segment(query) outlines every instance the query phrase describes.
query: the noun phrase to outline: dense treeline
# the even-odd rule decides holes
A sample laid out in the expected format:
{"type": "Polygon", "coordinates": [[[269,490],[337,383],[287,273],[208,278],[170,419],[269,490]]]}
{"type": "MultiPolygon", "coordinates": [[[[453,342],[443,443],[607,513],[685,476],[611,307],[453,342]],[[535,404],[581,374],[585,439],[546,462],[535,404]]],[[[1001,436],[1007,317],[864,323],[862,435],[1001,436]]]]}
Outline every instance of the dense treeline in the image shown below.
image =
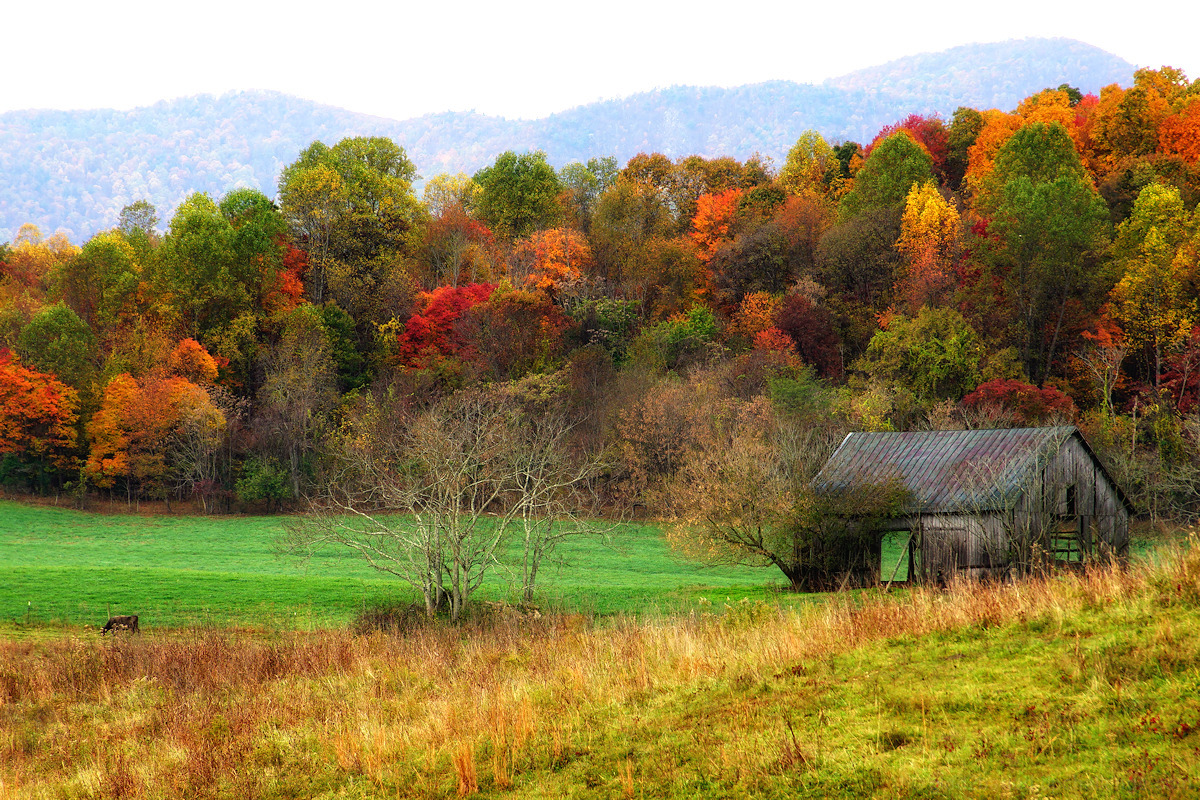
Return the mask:
{"type": "Polygon", "coordinates": [[[502,400],[523,425],[557,414],[556,446],[602,471],[607,502],[636,503],[666,514],[720,495],[704,483],[753,475],[753,465],[712,454],[754,454],[753,445],[799,430],[894,429],[1077,422],[1144,512],[1200,514],[1200,82],[1165,68],[1137,72],[1132,86],[1085,95],[1066,85],[1028,97],[1012,112],[959,108],[950,120],[914,114],[885,128],[869,143],[830,143],[813,131],[802,135],[782,162],[639,154],[622,166],[613,158],[594,158],[555,170],[542,152],[507,152],[472,176],[443,174],[429,180],[420,199],[412,188],[417,169],[401,147],[382,137],[309,145],[280,175],[277,202],[252,189],[189,196],[160,230],[156,209],[144,201],[125,207],[118,226],[78,245],[26,225],[0,255],[0,480],[14,490],[199,502],[206,510],[281,508],[325,486],[346,448],[377,455],[456,392],[502,400]]]}

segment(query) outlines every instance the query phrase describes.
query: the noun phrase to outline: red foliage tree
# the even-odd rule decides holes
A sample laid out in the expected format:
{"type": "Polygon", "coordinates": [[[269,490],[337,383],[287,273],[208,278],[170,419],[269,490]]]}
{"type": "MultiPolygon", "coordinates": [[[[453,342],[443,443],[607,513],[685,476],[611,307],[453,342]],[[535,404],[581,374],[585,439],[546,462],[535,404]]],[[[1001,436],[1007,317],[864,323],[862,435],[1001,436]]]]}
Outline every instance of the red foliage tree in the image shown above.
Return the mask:
{"type": "Polygon", "coordinates": [[[1175,400],[1177,409],[1181,415],[1185,416],[1194,412],[1200,404],[1200,324],[1192,328],[1188,337],[1176,353],[1166,361],[1165,368],[1160,385],[1165,394],[1175,400]]]}
{"type": "Polygon", "coordinates": [[[874,146],[900,130],[908,131],[918,143],[922,145],[930,154],[936,174],[944,180],[946,172],[946,161],[948,153],[948,144],[949,132],[942,120],[935,115],[925,116],[914,113],[897,123],[884,127],[866,149],[863,158],[867,157],[874,146]]]}
{"type": "Polygon", "coordinates": [[[1059,390],[1051,388],[1039,388],[1020,381],[1009,379],[996,379],[982,384],[963,398],[960,405],[964,410],[994,414],[1009,415],[1016,424],[1035,425],[1061,418],[1073,419],[1079,413],[1072,399],[1059,390]]]}
{"type": "Polygon", "coordinates": [[[838,336],[834,328],[832,314],[802,294],[791,294],[784,299],[776,317],[776,328],[791,338],[804,361],[812,365],[822,377],[839,380],[843,372],[838,336]]]}
{"type": "Polygon", "coordinates": [[[778,328],[772,327],[758,332],[754,337],[754,349],[759,350],[784,353],[796,353],[795,343],[792,338],[778,328]]]}
{"type": "Polygon", "coordinates": [[[401,366],[420,367],[432,356],[448,357],[461,355],[467,343],[455,325],[463,313],[474,306],[488,301],[497,285],[484,283],[461,286],[444,286],[421,295],[422,310],[410,318],[397,338],[397,360],[401,366]]]}

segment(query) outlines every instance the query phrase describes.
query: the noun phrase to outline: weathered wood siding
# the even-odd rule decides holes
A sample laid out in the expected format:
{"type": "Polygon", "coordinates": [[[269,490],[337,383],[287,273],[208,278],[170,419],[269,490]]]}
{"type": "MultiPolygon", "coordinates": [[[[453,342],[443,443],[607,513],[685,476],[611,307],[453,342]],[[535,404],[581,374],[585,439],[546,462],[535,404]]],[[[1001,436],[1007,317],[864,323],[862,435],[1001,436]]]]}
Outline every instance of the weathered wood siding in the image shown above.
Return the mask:
{"type": "Polygon", "coordinates": [[[1129,513],[1117,489],[1083,443],[1078,433],[1067,439],[1043,469],[1038,481],[1033,484],[1017,505],[1017,530],[1034,529],[1044,525],[1074,519],[1083,535],[1087,551],[1094,556],[1108,554],[1127,555],[1129,542],[1129,513]]]}
{"type": "Polygon", "coordinates": [[[928,581],[964,573],[978,577],[1002,574],[1008,569],[1015,539],[1034,542],[1046,552],[1056,530],[1075,525],[1084,557],[1125,556],[1129,546],[1129,513],[1117,489],[1083,443],[1078,433],[1067,438],[1041,471],[1016,490],[1012,512],[983,511],[975,514],[925,514],[905,521],[902,526],[919,532],[920,577],[928,581]]]}
{"type": "Polygon", "coordinates": [[[957,573],[966,573],[976,577],[983,577],[1002,571],[1007,565],[1008,543],[1007,532],[1000,515],[995,513],[971,514],[930,514],[922,516],[918,522],[920,533],[919,543],[920,561],[925,580],[947,579],[957,573]]]}

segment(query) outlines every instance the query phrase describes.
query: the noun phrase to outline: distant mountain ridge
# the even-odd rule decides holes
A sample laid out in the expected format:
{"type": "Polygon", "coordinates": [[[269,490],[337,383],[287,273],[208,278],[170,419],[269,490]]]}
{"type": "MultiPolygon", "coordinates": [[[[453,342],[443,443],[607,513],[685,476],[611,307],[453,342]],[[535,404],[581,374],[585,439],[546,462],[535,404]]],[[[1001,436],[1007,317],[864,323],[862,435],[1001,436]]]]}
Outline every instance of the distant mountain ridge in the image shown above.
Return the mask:
{"type": "Polygon", "coordinates": [[[957,97],[959,105],[981,108],[1012,109],[1032,91],[1067,83],[1086,92],[1095,92],[1112,83],[1130,84],[1135,66],[1105,51],[1079,41],[1059,38],[1032,38],[1005,42],[965,45],[939,52],[919,54],[853,72],[826,81],[824,85],[848,91],[859,90],[880,92],[898,101],[911,103],[917,112],[941,110],[946,97],[957,97]],[[1041,84],[1031,89],[1031,82],[1041,84]]]}
{"type": "Polygon", "coordinates": [[[505,150],[545,150],[554,165],[610,154],[623,162],[640,151],[745,158],[756,152],[781,161],[800,133],[812,127],[831,140],[869,140],[882,127],[912,113],[938,113],[947,119],[957,106],[1010,109],[1030,93],[1065,82],[1091,93],[1110,83],[1130,84],[1135,65],[1097,48],[1070,39],[1027,39],[966,46],[905,58],[812,85],[778,80],[730,88],[679,86],[581,106],[532,122],[469,113],[448,112],[399,121],[361,114],[273,92],[243,92],[185,97],[127,111],[23,111],[0,114],[0,241],[10,240],[22,223],[35,222],[46,233],[62,228],[76,243],[116,223],[121,207],[144,197],[155,204],[164,223],[182,198],[197,190],[219,195],[238,186],[251,186],[273,195],[280,170],[314,139],[331,143],[352,135],[386,135],[403,145],[422,176],[479,169],[505,150]]]}

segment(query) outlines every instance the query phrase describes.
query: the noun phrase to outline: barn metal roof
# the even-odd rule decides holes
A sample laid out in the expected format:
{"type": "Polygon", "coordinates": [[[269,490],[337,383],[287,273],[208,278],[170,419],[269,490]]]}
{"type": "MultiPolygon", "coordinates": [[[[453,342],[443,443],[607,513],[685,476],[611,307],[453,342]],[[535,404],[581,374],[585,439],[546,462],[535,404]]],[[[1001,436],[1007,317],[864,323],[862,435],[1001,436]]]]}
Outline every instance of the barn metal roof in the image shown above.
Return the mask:
{"type": "Polygon", "coordinates": [[[812,483],[818,491],[835,491],[897,479],[911,492],[910,513],[943,513],[992,511],[1011,507],[1029,476],[1039,470],[1069,437],[1078,433],[1073,426],[1037,428],[952,431],[888,432],[849,433],[812,483]]]}

